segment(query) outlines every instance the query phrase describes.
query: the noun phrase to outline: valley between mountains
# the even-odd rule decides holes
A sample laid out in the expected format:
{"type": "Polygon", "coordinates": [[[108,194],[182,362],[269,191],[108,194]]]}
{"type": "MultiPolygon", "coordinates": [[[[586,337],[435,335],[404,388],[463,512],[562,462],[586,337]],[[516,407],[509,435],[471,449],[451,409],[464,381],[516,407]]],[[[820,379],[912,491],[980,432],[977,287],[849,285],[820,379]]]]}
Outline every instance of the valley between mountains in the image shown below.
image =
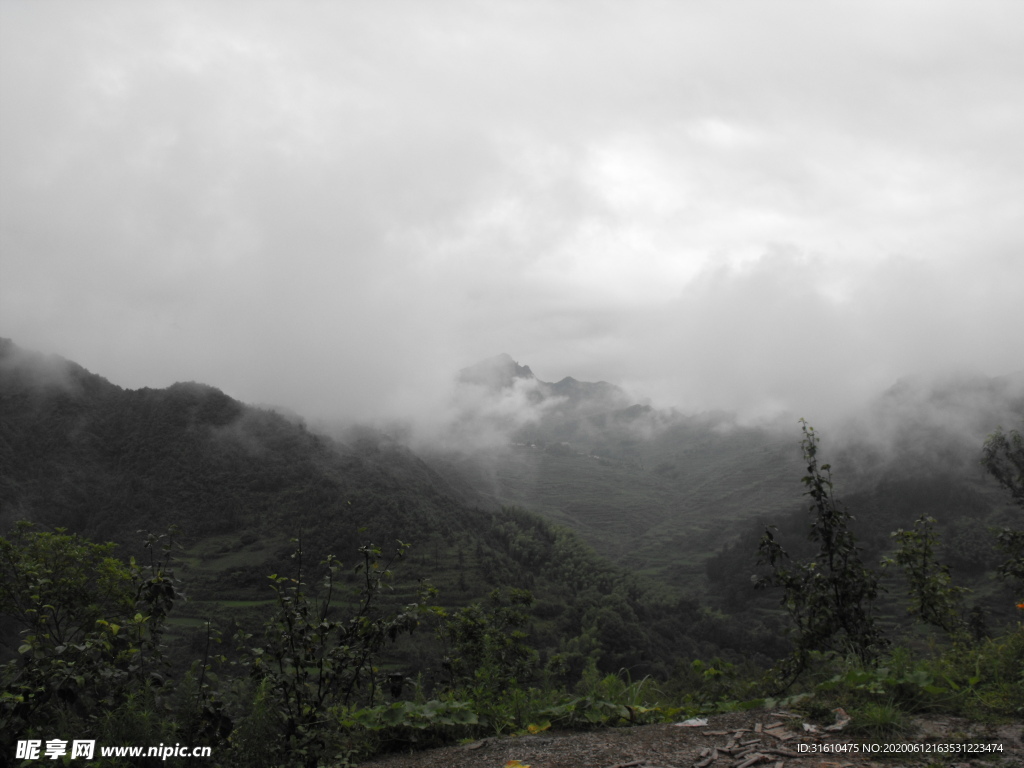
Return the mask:
{"type": "MultiPolygon", "coordinates": [[[[727,702],[762,696],[755,679],[792,651],[793,634],[778,591],[753,589],[767,571],[758,561],[759,540],[771,524],[793,558],[812,557],[798,413],[747,424],[728,412],[686,414],[635,401],[616,385],[570,379],[549,384],[505,354],[454,373],[448,421],[429,432],[402,423],[344,424],[308,421],[287,410],[243,404],[208,384],[178,383],[164,389],[127,390],[68,360],[25,349],[0,339],[0,526],[6,531],[27,520],[35,531],[115,543],[118,559],[153,562],[142,532],[174,532],[170,555],[181,591],[160,638],[170,667],[210,669],[210,637],[218,638],[222,679],[253,659],[230,638],[256,643],[285,593],[267,583],[319,584],[329,555],[340,563],[330,617],[358,609],[369,580],[351,567],[376,547],[382,576],[366,619],[419,609],[375,648],[365,680],[392,678],[390,697],[372,683],[364,707],[392,705],[397,719],[439,696],[462,696],[475,707],[415,742],[426,746],[492,729],[499,733],[526,728],[525,712],[537,710],[537,723],[623,724],[724,708],[727,702]],[[609,703],[602,715],[578,713],[561,699],[530,703],[533,690],[579,694],[578,707],[609,703]]],[[[891,534],[925,515],[934,519],[935,557],[952,579],[965,623],[971,617],[975,640],[1011,637],[1019,618],[1014,582],[994,577],[1003,560],[995,532],[1021,527],[1021,509],[980,462],[982,445],[990,434],[1024,425],[1024,378],[903,379],[852,414],[820,420],[821,450],[831,464],[835,495],[851,510],[859,557],[872,569],[895,550],[891,534]]],[[[954,646],[916,624],[897,568],[878,569],[881,588],[873,609],[885,632],[911,655],[954,646]]],[[[227,753],[239,749],[238,724],[254,722],[237,693],[201,689],[205,734],[227,753]]],[[[314,726],[269,716],[265,728],[288,727],[294,748],[312,749],[325,762],[341,736],[313,737],[314,726]]],[[[22,624],[9,620],[0,635],[11,670],[25,664],[22,624]]],[[[402,738],[373,727],[353,753],[402,745],[402,738]]],[[[947,685],[933,675],[921,690],[956,691],[952,671],[947,685]]],[[[282,663],[279,675],[302,668],[294,659],[282,663]]],[[[329,717],[365,717],[336,707],[329,717]]]]}

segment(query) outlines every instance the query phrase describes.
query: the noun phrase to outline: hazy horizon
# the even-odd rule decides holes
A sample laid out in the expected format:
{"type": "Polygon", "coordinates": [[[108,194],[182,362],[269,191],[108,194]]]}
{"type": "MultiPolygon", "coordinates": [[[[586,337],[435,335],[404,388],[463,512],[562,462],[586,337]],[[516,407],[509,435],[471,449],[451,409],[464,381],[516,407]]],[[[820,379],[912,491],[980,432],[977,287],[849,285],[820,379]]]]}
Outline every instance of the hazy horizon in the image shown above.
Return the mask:
{"type": "Polygon", "coordinates": [[[544,380],[605,380],[657,405],[694,413],[718,408],[748,414],[835,412],[877,394],[903,377],[965,371],[1000,377],[1024,368],[1024,230],[1024,107],[1018,95],[1024,80],[1024,6],[1014,2],[804,3],[363,2],[342,3],[31,2],[0,0],[0,333],[23,347],[64,356],[126,388],[159,387],[190,379],[210,384],[245,402],[285,406],[309,418],[377,419],[435,413],[458,370],[505,351],[544,380]]]}

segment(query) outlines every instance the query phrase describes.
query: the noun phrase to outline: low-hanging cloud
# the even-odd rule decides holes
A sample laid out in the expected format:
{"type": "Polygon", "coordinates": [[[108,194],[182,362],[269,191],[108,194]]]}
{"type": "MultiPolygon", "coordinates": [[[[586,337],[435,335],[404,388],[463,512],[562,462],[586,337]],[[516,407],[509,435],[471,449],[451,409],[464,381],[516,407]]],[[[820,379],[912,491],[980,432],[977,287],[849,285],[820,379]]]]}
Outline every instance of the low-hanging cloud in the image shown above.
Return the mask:
{"type": "Polygon", "coordinates": [[[789,409],[808,415],[870,395],[904,375],[953,367],[997,375],[1020,367],[1024,310],[1014,288],[1024,283],[1020,228],[1023,112],[1019,98],[1018,9],[986,14],[960,4],[726,3],[707,8],[656,2],[639,6],[499,3],[253,4],[245,14],[231,4],[101,3],[80,7],[6,2],[0,8],[0,326],[15,342],[76,360],[123,386],[165,386],[177,380],[203,380],[247,401],[282,404],[310,417],[425,418],[444,411],[457,370],[505,350],[550,379],[611,380],[652,401],[689,411],[720,407],[760,414],[789,409]]]}

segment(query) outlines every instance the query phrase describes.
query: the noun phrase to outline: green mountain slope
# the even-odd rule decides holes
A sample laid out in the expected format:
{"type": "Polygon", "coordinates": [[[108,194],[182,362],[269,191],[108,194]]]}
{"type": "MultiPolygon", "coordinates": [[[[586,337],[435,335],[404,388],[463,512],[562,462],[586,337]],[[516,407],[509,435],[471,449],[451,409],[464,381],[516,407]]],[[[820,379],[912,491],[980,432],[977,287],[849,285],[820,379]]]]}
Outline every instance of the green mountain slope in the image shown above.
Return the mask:
{"type": "Polygon", "coordinates": [[[4,485],[0,489],[3,523],[22,518],[71,527],[91,536],[121,538],[127,527],[180,525],[188,536],[224,533],[261,525],[298,531],[302,526],[343,526],[358,505],[358,525],[376,519],[380,535],[390,534],[412,514],[432,531],[449,529],[460,511],[460,493],[406,449],[362,440],[347,447],[315,434],[275,413],[242,405],[211,386],[183,382],[161,390],[124,390],[72,363],[19,350],[9,341],[0,346],[0,395],[4,415],[0,429],[4,485]]]}
{"type": "MultiPolygon", "coordinates": [[[[424,455],[447,478],[469,483],[495,503],[523,505],[574,530],[601,554],[695,595],[722,587],[722,580],[735,581],[732,592],[749,583],[749,566],[762,525],[790,518],[803,520],[799,427],[794,418],[759,427],[739,425],[728,413],[711,413],[691,417],[642,405],[622,406],[623,391],[609,399],[606,384],[577,383],[575,398],[562,400],[536,385],[534,404],[513,426],[506,424],[505,443],[480,449],[438,451],[424,455]],[[734,554],[723,560],[723,547],[734,554]]],[[[835,467],[839,491],[858,503],[862,539],[876,556],[888,546],[890,531],[909,526],[920,514],[931,514],[961,547],[950,547],[950,560],[979,575],[988,557],[968,544],[983,528],[1011,524],[1012,511],[999,487],[978,465],[981,443],[996,427],[1024,424],[1024,380],[1020,377],[957,376],[902,380],[848,419],[824,426],[825,451],[835,467]]],[[[495,402],[509,402],[511,392],[537,380],[530,368],[502,355],[465,371],[461,379],[486,386],[495,402]]],[[[487,413],[476,391],[468,421],[487,413]]]]}
{"type": "Polygon", "coordinates": [[[138,555],[139,529],[162,531],[173,523],[182,529],[182,577],[193,600],[174,616],[184,631],[210,617],[229,625],[259,622],[269,599],[267,575],[294,571],[292,538],[301,538],[305,562],[317,562],[330,552],[350,561],[360,543],[408,541],[414,545],[400,570],[403,580],[392,597],[398,604],[414,595],[422,578],[440,587],[440,602],[453,607],[480,598],[497,587],[528,587],[536,596],[532,637],[544,654],[565,652],[577,674],[591,657],[609,671],[631,666],[639,671],[666,672],[678,658],[719,652],[721,643],[736,649],[771,646],[759,627],[722,631],[723,620],[707,616],[696,603],[607,562],[570,534],[529,513],[513,509],[481,510],[468,504],[474,491],[455,475],[444,477],[406,448],[368,430],[344,444],[316,434],[278,414],[239,403],[213,387],[187,382],[160,389],[125,390],[70,362],[29,352],[6,340],[0,344],[0,462],[0,516],[5,529],[20,518],[118,542],[138,555]]]}

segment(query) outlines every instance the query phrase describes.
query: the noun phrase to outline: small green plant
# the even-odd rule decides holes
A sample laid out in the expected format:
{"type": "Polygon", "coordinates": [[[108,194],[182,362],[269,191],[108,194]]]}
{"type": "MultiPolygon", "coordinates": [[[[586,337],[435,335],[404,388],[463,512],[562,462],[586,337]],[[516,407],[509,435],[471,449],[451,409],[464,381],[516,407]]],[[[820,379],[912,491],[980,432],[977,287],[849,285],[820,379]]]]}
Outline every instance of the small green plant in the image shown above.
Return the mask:
{"type": "MultiPolygon", "coordinates": [[[[1011,430],[1008,434],[998,429],[984,443],[982,451],[981,465],[1009,492],[1015,504],[1024,509],[1024,439],[1019,431],[1011,430]]],[[[1018,588],[1024,590],[1024,529],[1003,528],[998,537],[998,545],[1008,558],[997,568],[1001,577],[1015,582],[1018,588]]],[[[1024,591],[1019,595],[1024,599],[1024,591]]]]}
{"type": "Polygon", "coordinates": [[[493,728],[496,734],[525,727],[522,694],[538,674],[538,653],[527,643],[528,637],[524,629],[529,619],[528,611],[533,599],[530,591],[519,589],[495,589],[483,603],[475,603],[452,613],[436,607],[433,612],[441,620],[435,632],[448,650],[442,662],[443,669],[448,675],[448,694],[451,698],[472,701],[482,721],[493,728]]]}
{"type": "Polygon", "coordinates": [[[634,682],[629,671],[624,669],[615,674],[600,675],[595,664],[590,664],[576,690],[595,699],[612,701],[627,706],[637,707],[650,704],[656,695],[653,681],[648,675],[634,682]]]}
{"type": "Polygon", "coordinates": [[[875,740],[890,740],[906,738],[912,730],[910,716],[891,701],[883,702],[868,702],[850,712],[852,719],[847,729],[850,734],[862,735],[875,740]]]}
{"type": "Polygon", "coordinates": [[[934,531],[935,521],[931,516],[921,516],[915,522],[913,530],[907,531],[901,529],[890,535],[896,540],[898,548],[894,556],[883,561],[883,566],[896,565],[901,569],[907,581],[911,604],[907,611],[923,622],[939,629],[952,636],[963,636],[967,625],[962,616],[962,600],[968,589],[954,586],[947,566],[938,563],[935,554],[940,544],[938,536],[934,531]]]}
{"type": "Polygon", "coordinates": [[[336,719],[335,727],[352,738],[351,752],[358,752],[360,740],[364,754],[373,751],[373,747],[423,747],[447,743],[462,738],[472,737],[479,732],[480,723],[477,714],[469,702],[432,699],[424,702],[400,701],[363,709],[339,708],[333,714],[336,719]]]}
{"type": "Polygon", "coordinates": [[[253,768],[273,768],[276,764],[275,750],[272,746],[268,750],[268,745],[275,745],[280,737],[280,720],[278,715],[272,681],[268,677],[257,682],[250,680],[244,681],[239,692],[248,703],[246,714],[236,723],[228,741],[233,764],[249,766],[253,768]]]}
{"type": "Polygon", "coordinates": [[[768,566],[772,572],[757,583],[760,588],[776,586],[783,588],[782,603],[794,624],[794,653],[781,671],[791,679],[781,687],[786,689],[807,666],[812,651],[832,651],[841,654],[852,653],[864,663],[870,663],[886,645],[874,618],[873,603],[879,591],[877,574],[863,565],[850,523],[853,519],[834,495],[829,464],[818,465],[818,438],[813,428],[801,419],[803,436],[802,447],[808,473],[802,480],[812,501],[809,508],[813,513],[809,533],[809,539],[820,547],[817,556],[807,562],[793,563],[776,539],[772,527],[766,529],[759,546],[759,564],[768,566]]]}
{"type": "Polygon", "coordinates": [[[707,661],[698,659],[677,664],[673,677],[671,690],[688,706],[698,711],[710,711],[721,707],[729,702],[735,702],[752,692],[752,685],[745,675],[754,673],[750,669],[742,671],[733,663],[715,657],[707,661]]]}
{"type": "Polygon", "coordinates": [[[527,643],[528,638],[524,629],[529,619],[528,611],[533,601],[532,594],[526,590],[513,588],[493,590],[485,602],[472,604],[452,614],[437,608],[436,613],[442,619],[436,633],[450,650],[443,664],[452,687],[470,684],[484,687],[488,692],[499,693],[512,683],[529,683],[536,672],[538,655],[527,643]]]}
{"type": "Polygon", "coordinates": [[[631,704],[588,696],[574,696],[564,695],[555,703],[541,710],[537,714],[543,722],[557,725],[563,728],[570,728],[643,724],[661,721],[663,711],[660,707],[631,704]]]}
{"type": "Polygon", "coordinates": [[[267,746],[280,765],[301,764],[311,768],[332,755],[334,731],[324,725],[333,706],[348,706],[360,700],[372,706],[380,683],[375,666],[380,651],[400,634],[415,629],[422,604],[414,603],[397,615],[383,615],[376,610],[377,597],[392,575],[390,565],[403,556],[408,546],[400,542],[397,549],[386,561],[380,548],[369,544],[358,549],[363,559],[353,570],[363,577],[354,612],[341,618],[332,608],[341,567],[332,555],[324,562],[321,589],[311,591],[304,581],[301,546],[293,556],[298,566],[295,578],[274,574],[269,578],[277,599],[277,613],[267,625],[264,645],[244,648],[243,664],[251,669],[256,678],[265,681],[265,704],[277,721],[278,736],[267,746]]]}
{"type": "Polygon", "coordinates": [[[974,645],[958,644],[935,660],[926,662],[926,666],[953,694],[946,703],[946,709],[969,717],[986,720],[995,717],[1021,717],[1024,713],[1024,626],[1019,625],[1016,629],[1001,637],[987,639],[974,645]]]}

